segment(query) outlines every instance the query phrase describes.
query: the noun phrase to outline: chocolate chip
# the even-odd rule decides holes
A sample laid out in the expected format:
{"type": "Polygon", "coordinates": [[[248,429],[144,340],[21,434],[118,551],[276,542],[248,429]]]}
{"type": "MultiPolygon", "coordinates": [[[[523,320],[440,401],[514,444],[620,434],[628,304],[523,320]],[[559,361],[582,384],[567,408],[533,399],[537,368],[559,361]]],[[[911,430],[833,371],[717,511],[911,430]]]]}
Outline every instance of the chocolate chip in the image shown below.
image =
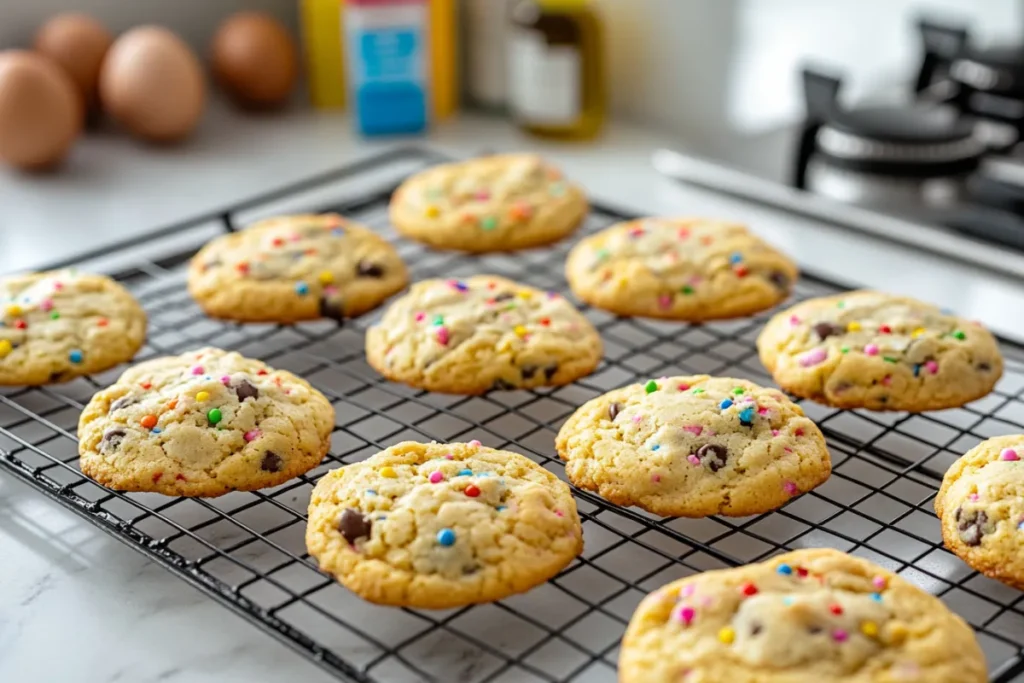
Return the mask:
{"type": "Polygon", "coordinates": [[[774,271],[768,275],[768,279],[779,289],[783,291],[788,291],[790,284],[790,279],[786,274],[780,271],[774,271]]]}
{"type": "Polygon", "coordinates": [[[492,385],[492,390],[513,390],[517,388],[514,384],[502,378],[497,378],[492,385]]]}
{"type": "Polygon", "coordinates": [[[126,435],[126,431],[119,428],[113,428],[105,431],[102,437],[101,444],[101,449],[104,450],[110,449],[111,450],[118,448],[121,442],[126,435]]]}
{"type": "Polygon", "coordinates": [[[609,407],[608,412],[610,420],[614,421],[623,408],[622,404],[617,402],[613,402],[609,407]]]}
{"type": "Polygon", "coordinates": [[[961,540],[969,546],[977,546],[981,544],[983,537],[986,533],[984,527],[988,521],[987,514],[983,511],[971,511],[961,514],[962,510],[958,508],[956,515],[957,522],[957,526],[961,540]]]}
{"type": "Polygon", "coordinates": [[[109,412],[117,411],[138,403],[138,399],[131,395],[126,395],[113,402],[110,407],[109,412]]]}
{"type": "Polygon", "coordinates": [[[513,299],[515,295],[510,292],[503,292],[493,297],[494,301],[498,302],[513,299]]]}
{"type": "Polygon", "coordinates": [[[357,275],[367,277],[380,278],[384,276],[384,268],[381,266],[365,260],[361,260],[357,265],[357,275]]]}
{"type": "Polygon", "coordinates": [[[371,533],[372,521],[358,510],[354,508],[348,508],[342,513],[338,528],[344,538],[352,545],[360,538],[369,538],[371,533]]]}
{"type": "Polygon", "coordinates": [[[845,327],[828,322],[821,322],[814,325],[813,329],[820,339],[824,340],[831,336],[835,336],[845,333],[845,327]]]}
{"type": "Polygon", "coordinates": [[[757,636],[762,630],[761,624],[754,622],[751,626],[750,636],[757,636]]]}
{"type": "Polygon", "coordinates": [[[538,370],[538,366],[534,365],[525,365],[520,368],[521,374],[524,379],[532,379],[538,370]]]}
{"type": "Polygon", "coordinates": [[[260,393],[256,387],[246,380],[240,380],[238,384],[234,385],[233,388],[238,397],[239,401],[243,401],[249,398],[257,399],[260,393]]]}
{"type": "Polygon", "coordinates": [[[320,298],[319,307],[320,316],[334,320],[341,323],[345,318],[343,302],[339,300],[333,300],[325,296],[320,298]]]}
{"type": "Polygon", "coordinates": [[[557,363],[554,363],[544,368],[544,373],[547,380],[550,381],[558,371],[559,367],[557,363]]]}
{"type": "Polygon", "coordinates": [[[280,456],[275,453],[269,451],[265,453],[260,466],[262,470],[269,472],[279,472],[282,470],[283,460],[280,456]]]}
{"type": "Polygon", "coordinates": [[[983,363],[979,363],[977,367],[979,371],[986,372],[990,371],[991,370],[991,366],[990,364],[986,362],[981,362],[983,363]]]}
{"type": "Polygon", "coordinates": [[[706,465],[712,472],[716,472],[726,465],[728,451],[726,447],[716,444],[705,444],[697,450],[696,455],[702,464],[706,465]]]}
{"type": "Polygon", "coordinates": [[[815,635],[820,634],[823,630],[821,627],[817,626],[811,626],[807,628],[810,635],[815,635]]]}

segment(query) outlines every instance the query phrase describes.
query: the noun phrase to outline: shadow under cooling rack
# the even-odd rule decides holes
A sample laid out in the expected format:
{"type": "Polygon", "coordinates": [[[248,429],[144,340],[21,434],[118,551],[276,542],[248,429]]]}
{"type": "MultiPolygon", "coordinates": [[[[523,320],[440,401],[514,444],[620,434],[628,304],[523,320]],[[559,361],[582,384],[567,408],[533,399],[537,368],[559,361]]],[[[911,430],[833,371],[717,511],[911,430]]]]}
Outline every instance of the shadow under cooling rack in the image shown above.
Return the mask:
{"type": "MultiPolygon", "coordinates": [[[[94,391],[114,381],[121,369],[59,386],[0,391],[0,466],[147,556],[339,677],[360,682],[443,681],[447,683],[615,681],[618,641],[632,612],[644,594],[668,581],[697,572],[761,560],[788,549],[829,545],[876,561],[940,597],[974,627],[990,663],[993,682],[1006,683],[1024,671],[1024,594],[974,573],[944,548],[931,504],[943,472],[957,456],[986,437],[1024,431],[1024,352],[1006,343],[1007,373],[993,394],[964,408],[918,415],[839,411],[804,401],[804,410],[823,428],[833,453],[834,474],[828,482],[775,512],[748,518],[671,519],[610,505],[592,494],[576,491],[584,528],[585,552],[557,578],[525,594],[490,604],[444,611],[385,608],[365,603],[318,571],[304,549],[305,512],[312,486],[328,469],[358,461],[400,440],[480,440],[486,445],[522,452],[564,479],[553,445],[558,427],[579,404],[613,387],[661,375],[709,373],[772,383],[755,356],[754,339],[768,316],[699,326],[620,318],[582,306],[605,340],[605,360],[593,375],[566,387],[462,397],[426,393],[388,382],[371,370],[363,358],[363,333],[380,312],[340,326],[325,322],[289,326],[229,324],[205,318],[185,291],[185,263],[197,245],[214,234],[275,212],[332,209],[371,226],[396,243],[416,279],[492,273],[568,294],[562,268],[570,242],[539,250],[473,257],[431,251],[397,238],[387,220],[387,203],[394,184],[409,172],[441,159],[427,151],[399,150],[159,232],[179,239],[195,232],[194,244],[154,256],[135,253],[136,247],[155,240],[151,233],[104,257],[118,260],[117,276],[140,298],[150,316],[149,340],[138,361],[209,344],[236,350],[305,376],[334,402],[337,415],[330,454],[319,468],[278,488],[206,500],[111,492],[87,479],[78,470],[75,431],[79,412],[94,391]]],[[[797,284],[797,299],[841,292],[841,288],[807,275],[797,284]]],[[[629,216],[600,206],[593,209],[581,234],[593,232],[629,216]]]]}

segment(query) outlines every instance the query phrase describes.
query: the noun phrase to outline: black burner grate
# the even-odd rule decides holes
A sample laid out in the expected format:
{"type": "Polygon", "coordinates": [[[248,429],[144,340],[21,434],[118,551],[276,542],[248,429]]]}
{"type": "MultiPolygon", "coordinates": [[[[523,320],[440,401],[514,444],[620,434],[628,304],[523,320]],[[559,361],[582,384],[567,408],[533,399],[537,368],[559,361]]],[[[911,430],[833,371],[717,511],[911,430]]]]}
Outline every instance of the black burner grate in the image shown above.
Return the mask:
{"type": "MultiPolygon", "coordinates": [[[[404,174],[440,159],[426,151],[400,150],[160,232],[191,244],[153,259],[128,250],[155,238],[138,239],[112,256],[125,264],[116,275],[139,296],[151,317],[148,343],[138,360],[209,344],[233,349],[305,376],[331,399],[338,411],[331,452],[320,468],[277,488],[207,500],[112,492],[84,478],[78,470],[75,432],[79,411],[94,391],[114,381],[120,370],[59,386],[0,391],[0,466],[123,541],[341,678],[360,682],[439,681],[458,683],[538,681],[614,681],[618,640],[642,595],[668,581],[700,571],[761,560],[787,549],[828,545],[872,559],[938,595],[976,628],[996,682],[1007,683],[1024,671],[1024,594],[973,573],[943,547],[931,503],[942,473],[957,456],[986,437],[1024,431],[1024,348],[1003,344],[1010,361],[997,392],[964,408],[920,415],[838,411],[804,401],[804,409],[823,428],[831,446],[835,473],[827,483],[773,513],[749,518],[665,519],[608,504],[590,493],[577,492],[586,546],[582,556],[552,581],[528,593],[493,604],[438,612],[377,607],[363,602],[319,572],[304,550],[305,510],[311,488],[326,470],[360,460],[400,440],[471,440],[524,453],[564,478],[553,444],[558,425],[581,403],[613,387],[661,375],[704,373],[731,375],[771,384],[755,353],[754,339],[768,316],[699,326],[617,318],[593,309],[584,309],[605,339],[605,359],[597,373],[568,387],[461,397],[425,393],[384,381],[364,363],[363,331],[380,312],[343,327],[328,323],[282,326],[225,324],[205,318],[184,290],[185,263],[199,243],[220,231],[278,211],[333,208],[394,238],[385,213],[390,191],[404,174]]],[[[570,244],[516,254],[471,257],[429,251],[407,241],[397,242],[416,279],[498,273],[538,287],[566,292],[562,266],[570,244]]],[[[805,276],[797,286],[798,299],[841,291],[823,280],[805,276]]],[[[606,208],[594,208],[583,232],[598,230],[627,216],[606,208]]]]}

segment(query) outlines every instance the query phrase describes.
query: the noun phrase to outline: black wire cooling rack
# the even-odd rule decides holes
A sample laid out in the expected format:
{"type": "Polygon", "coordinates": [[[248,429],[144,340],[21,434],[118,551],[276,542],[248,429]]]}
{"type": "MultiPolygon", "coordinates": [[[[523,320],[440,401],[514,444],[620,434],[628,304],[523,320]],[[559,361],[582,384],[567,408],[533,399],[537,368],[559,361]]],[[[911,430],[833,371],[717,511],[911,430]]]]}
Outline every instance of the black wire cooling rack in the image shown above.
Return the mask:
{"type": "MultiPolygon", "coordinates": [[[[416,278],[494,273],[564,293],[563,263],[572,239],[550,249],[477,257],[435,252],[396,238],[385,213],[391,191],[402,175],[441,159],[423,150],[399,150],[138,239],[106,256],[124,264],[115,275],[138,295],[150,315],[149,340],[138,360],[209,344],[233,349],[303,375],[333,401],[337,415],[330,454],[320,468],[277,488],[207,500],[117,493],[87,480],[78,469],[75,430],[80,410],[93,392],[115,380],[120,369],[64,385],[0,391],[0,466],[156,562],[340,678],[360,682],[442,681],[446,683],[614,681],[618,643],[629,617],[644,594],[669,581],[695,572],[757,561],[791,548],[831,546],[874,560],[937,595],[975,628],[989,661],[993,682],[1007,683],[1024,671],[1024,594],[974,573],[944,548],[931,503],[942,474],[956,457],[986,437],[1024,431],[1024,348],[1006,343],[1007,371],[994,394],[963,408],[920,415],[838,411],[804,401],[805,411],[822,427],[832,449],[834,472],[829,482],[772,513],[748,518],[671,519],[613,506],[588,493],[576,491],[584,529],[585,553],[555,579],[527,593],[492,604],[445,611],[384,608],[364,603],[320,572],[304,550],[305,511],[312,486],[328,469],[360,460],[400,440],[481,440],[487,445],[522,452],[564,478],[553,444],[558,426],[579,404],[609,389],[649,377],[707,372],[772,383],[757,360],[753,341],[768,316],[702,326],[618,318],[584,307],[605,341],[605,359],[595,374],[567,387],[460,397],[425,393],[383,380],[363,360],[363,330],[377,318],[373,314],[348,324],[318,323],[289,326],[227,324],[205,318],[185,291],[185,263],[198,245],[215,234],[276,212],[332,209],[372,226],[396,242],[416,278]],[[154,258],[131,251],[162,236],[193,242],[154,258]]],[[[835,285],[806,275],[797,285],[796,299],[840,292],[835,285]]],[[[592,232],[629,216],[607,208],[594,208],[582,232],[592,232]]]]}

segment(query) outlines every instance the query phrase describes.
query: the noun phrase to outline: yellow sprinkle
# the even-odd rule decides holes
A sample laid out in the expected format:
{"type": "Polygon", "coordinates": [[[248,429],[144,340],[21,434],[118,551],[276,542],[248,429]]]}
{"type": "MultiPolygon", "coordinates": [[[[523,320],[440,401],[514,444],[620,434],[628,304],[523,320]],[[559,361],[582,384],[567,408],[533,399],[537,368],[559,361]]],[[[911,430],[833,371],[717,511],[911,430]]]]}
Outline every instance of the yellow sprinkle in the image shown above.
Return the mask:
{"type": "Polygon", "coordinates": [[[7,356],[13,349],[12,343],[9,340],[3,339],[0,342],[0,358],[7,356]]]}
{"type": "Polygon", "coordinates": [[[199,391],[195,397],[198,402],[204,402],[208,400],[210,396],[208,392],[204,391],[199,391]]]}
{"type": "Polygon", "coordinates": [[[849,323],[847,327],[848,331],[855,332],[860,330],[861,326],[859,322],[854,321],[849,323]]]}
{"type": "Polygon", "coordinates": [[[332,273],[328,271],[322,271],[318,277],[319,281],[323,284],[330,284],[334,281],[334,277],[332,273]]]}
{"type": "Polygon", "coordinates": [[[440,210],[438,206],[432,204],[425,207],[425,215],[430,218],[437,218],[440,214],[440,210]]]}
{"type": "Polygon", "coordinates": [[[524,326],[520,325],[516,325],[514,328],[514,333],[520,337],[524,337],[527,333],[527,329],[524,326]]]}
{"type": "Polygon", "coordinates": [[[380,469],[380,475],[386,478],[398,478],[397,472],[390,466],[386,466],[380,469]]]}
{"type": "Polygon", "coordinates": [[[861,630],[863,634],[869,637],[875,637],[878,633],[878,627],[876,623],[871,621],[865,621],[861,626],[861,630]]]}
{"type": "Polygon", "coordinates": [[[734,642],[735,636],[735,632],[732,628],[728,627],[724,627],[718,631],[718,638],[721,642],[725,644],[730,644],[734,642]]]}
{"type": "Polygon", "coordinates": [[[911,334],[912,338],[917,338],[924,334],[926,332],[925,328],[920,327],[915,329],[914,329],[911,334]]]}
{"type": "Polygon", "coordinates": [[[18,316],[22,314],[23,310],[20,306],[15,304],[7,305],[6,312],[8,316],[18,316]]]}
{"type": "Polygon", "coordinates": [[[626,287],[628,284],[628,279],[623,277],[618,280],[618,285],[621,287],[626,287]]]}
{"type": "Polygon", "coordinates": [[[518,297],[523,299],[526,300],[530,299],[532,296],[532,292],[525,290],[518,292],[518,297]]]}

